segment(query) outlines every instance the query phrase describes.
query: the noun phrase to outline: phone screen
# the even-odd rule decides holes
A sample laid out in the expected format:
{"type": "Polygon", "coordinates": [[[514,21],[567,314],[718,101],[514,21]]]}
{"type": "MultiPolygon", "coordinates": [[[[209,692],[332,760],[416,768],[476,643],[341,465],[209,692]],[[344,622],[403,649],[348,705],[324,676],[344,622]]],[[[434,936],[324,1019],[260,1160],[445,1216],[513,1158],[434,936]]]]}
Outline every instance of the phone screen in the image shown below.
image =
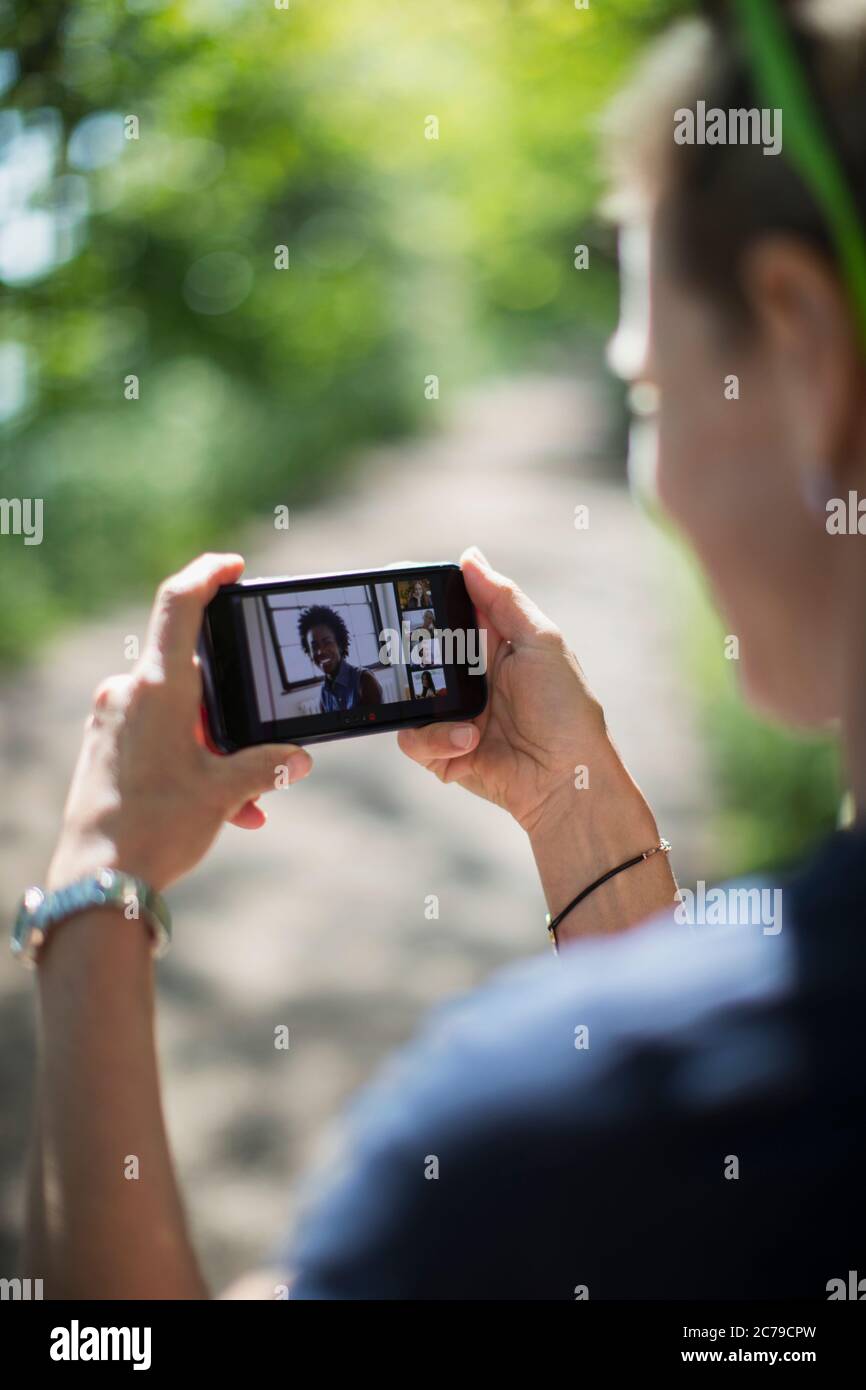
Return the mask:
{"type": "Polygon", "coordinates": [[[200,646],[209,723],[216,744],[227,751],[262,742],[304,743],[431,722],[475,717],[486,705],[486,647],[458,565],[432,565],[292,579],[243,581],[222,588],[207,609],[200,646]]]}

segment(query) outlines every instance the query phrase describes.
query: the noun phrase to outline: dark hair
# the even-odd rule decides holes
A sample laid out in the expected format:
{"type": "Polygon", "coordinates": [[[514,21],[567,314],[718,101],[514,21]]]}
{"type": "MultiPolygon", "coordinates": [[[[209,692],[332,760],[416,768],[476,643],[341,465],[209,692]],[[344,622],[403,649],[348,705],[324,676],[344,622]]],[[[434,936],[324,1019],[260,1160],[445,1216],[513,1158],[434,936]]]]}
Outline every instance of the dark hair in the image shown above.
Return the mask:
{"type": "Polygon", "coordinates": [[[350,637],[345,622],[337,612],[325,605],[314,605],[302,611],[298,621],[298,628],[302,645],[306,654],[310,657],[309,634],[312,628],[320,625],[329,627],[333,633],[342,657],[347,655],[350,644],[350,637]]]}
{"type": "MultiPolygon", "coordinates": [[[[672,270],[723,307],[732,325],[748,326],[747,298],[741,277],[744,251],[762,234],[793,234],[835,262],[834,247],[822,213],[783,149],[776,156],[766,156],[757,144],[674,144],[674,111],[704,99],[707,109],[740,110],[763,106],[742,39],[727,6],[705,5],[710,15],[679,25],[656,46],[637,79],[612,106],[609,133],[617,147],[613,161],[626,169],[614,174],[620,186],[652,183],[665,236],[666,255],[672,270]]],[[[863,100],[866,83],[866,3],[850,5],[843,18],[811,5],[780,3],[799,58],[866,227],[866,123],[863,100]]]]}

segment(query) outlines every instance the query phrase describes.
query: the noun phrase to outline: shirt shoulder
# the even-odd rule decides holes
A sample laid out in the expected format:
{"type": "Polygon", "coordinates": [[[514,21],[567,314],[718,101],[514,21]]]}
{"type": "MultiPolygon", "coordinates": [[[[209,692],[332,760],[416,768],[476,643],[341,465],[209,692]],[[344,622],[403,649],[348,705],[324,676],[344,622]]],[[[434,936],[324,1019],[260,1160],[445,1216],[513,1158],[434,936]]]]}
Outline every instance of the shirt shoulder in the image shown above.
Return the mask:
{"type": "MultiPolygon", "coordinates": [[[[754,1049],[735,1037],[737,1014],[785,997],[791,986],[792,962],[784,933],[770,937],[753,928],[688,928],[665,917],[619,937],[581,942],[560,953],[508,968],[471,997],[436,1010],[416,1040],[393,1059],[347,1113],[339,1155],[313,1189],[289,1259],[299,1272],[297,1297],[422,1297],[441,1284],[443,1268],[453,1265],[455,1238],[490,1257],[497,1203],[497,1155],[508,1151],[510,1171],[521,1171],[528,1185],[556,1181],[552,1156],[565,1141],[577,1162],[604,1164],[605,1136],[622,1126],[660,1125],[663,1114],[707,1106],[715,1090],[767,1084],[773,1071],[790,1064],[789,1046],[766,1047],[756,1070],[754,1049]],[[719,1052],[725,1056],[724,1068],[712,1065],[719,1052]]],[[[512,1238],[522,1222],[512,1194],[507,1201],[512,1238]]],[[[524,1217],[541,1210],[527,1185],[524,1217]]],[[[456,1288],[453,1267],[447,1287],[456,1288]]]]}

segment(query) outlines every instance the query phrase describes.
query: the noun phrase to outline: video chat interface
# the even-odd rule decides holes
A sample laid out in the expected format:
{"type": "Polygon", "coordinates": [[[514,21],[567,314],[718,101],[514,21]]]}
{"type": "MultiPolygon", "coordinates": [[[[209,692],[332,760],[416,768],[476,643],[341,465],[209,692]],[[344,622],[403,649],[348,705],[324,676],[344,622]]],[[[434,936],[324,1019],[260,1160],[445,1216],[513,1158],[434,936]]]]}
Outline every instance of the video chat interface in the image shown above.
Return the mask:
{"type": "Polygon", "coordinates": [[[441,699],[448,693],[431,578],[422,576],[392,581],[244,596],[240,602],[248,640],[259,719],[266,722],[347,711],[365,711],[372,723],[380,705],[441,699]]]}

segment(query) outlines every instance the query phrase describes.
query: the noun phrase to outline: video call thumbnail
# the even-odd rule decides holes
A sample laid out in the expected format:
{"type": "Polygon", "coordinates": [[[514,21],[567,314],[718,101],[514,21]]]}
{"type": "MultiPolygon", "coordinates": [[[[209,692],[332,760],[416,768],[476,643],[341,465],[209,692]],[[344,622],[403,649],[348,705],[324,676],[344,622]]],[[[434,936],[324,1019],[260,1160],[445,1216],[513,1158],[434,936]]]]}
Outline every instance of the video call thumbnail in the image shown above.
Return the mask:
{"type": "Polygon", "coordinates": [[[410,612],[433,607],[431,584],[429,577],[418,577],[410,580],[399,581],[397,586],[400,606],[402,610],[410,612]]]}
{"type": "Polygon", "coordinates": [[[443,697],[447,692],[444,669],[429,671],[413,672],[412,677],[415,696],[419,699],[443,697]]]}

